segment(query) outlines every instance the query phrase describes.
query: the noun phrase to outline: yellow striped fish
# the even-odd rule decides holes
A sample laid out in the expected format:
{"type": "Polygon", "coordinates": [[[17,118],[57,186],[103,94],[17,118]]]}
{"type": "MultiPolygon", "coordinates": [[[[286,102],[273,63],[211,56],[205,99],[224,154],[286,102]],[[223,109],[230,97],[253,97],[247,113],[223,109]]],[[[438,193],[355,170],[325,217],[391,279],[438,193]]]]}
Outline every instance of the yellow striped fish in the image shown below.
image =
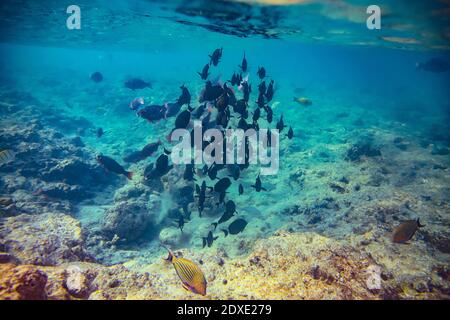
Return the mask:
{"type": "Polygon", "coordinates": [[[172,263],[178,276],[181,279],[183,288],[197,294],[206,295],[207,282],[201,269],[193,262],[189,260],[182,258],[176,258],[168,248],[169,253],[168,257],[166,260],[172,263]]]}
{"type": "Polygon", "coordinates": [[[8,149],[0,151],[0,165],[2,165],[11,161],[14,159],[14,153],[12,150],[8,149]]]}

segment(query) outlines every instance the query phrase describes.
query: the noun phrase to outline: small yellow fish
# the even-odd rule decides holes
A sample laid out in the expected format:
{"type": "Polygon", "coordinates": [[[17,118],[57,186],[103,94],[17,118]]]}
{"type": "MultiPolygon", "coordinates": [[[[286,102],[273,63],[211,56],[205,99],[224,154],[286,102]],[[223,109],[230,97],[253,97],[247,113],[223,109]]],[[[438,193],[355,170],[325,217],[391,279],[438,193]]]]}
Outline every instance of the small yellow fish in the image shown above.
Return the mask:
{"type": "Polygon", "coordinates": [[[175,257],[173,253],[168,249],[169,253],[168,258],[164,259],[172,263],[180,279],[181,279],[183,288],[197,294],[206,295],[207,282],[202,271],[195,263],[187,259],[175,257]]]}
{"type": "Polygon", "coordinates": [[[294,101],[306,106],[312,105],[312,101],[310,99],[303,97],[298,98],[294,97],[294,101]]]}
{"type": "Polygon", "coordinates": [[[14,155],[15,156],[13,151],[9,149],[4,150],[0,151],[0,165],[2,165],[11,161],[14,159],[14,155]]]}

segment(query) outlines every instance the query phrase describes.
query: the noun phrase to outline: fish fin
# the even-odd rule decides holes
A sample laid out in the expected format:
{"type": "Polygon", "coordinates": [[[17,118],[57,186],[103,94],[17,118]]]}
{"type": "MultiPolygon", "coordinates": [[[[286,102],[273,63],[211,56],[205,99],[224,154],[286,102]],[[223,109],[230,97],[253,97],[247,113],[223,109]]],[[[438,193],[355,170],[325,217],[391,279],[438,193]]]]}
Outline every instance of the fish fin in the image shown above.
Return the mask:
{"type": "Polygon", "coordinates": [[[167,251],[168,249],[168,257],[165,259],[164,260],[171,262],[172,262],[174,255],[172,251],[167,247],[165,245],[161,244],[167,251]]]}
{"type": "Polygon", "coordinates": [[[203,245],[202,243],[202,247],[203,249],[206,245],[206,239],[204,236],[202,239],[203,245]]]}
{"type": "Polygon", "coordinates": [[[210,224],[214,226],[214,230],[215,230],[218,224],[217,222],[210,224]]]}
{"type": "Polygon", "coordinates": [[[213,238],[214,241],[218,239],[220,237],[217,236],[213,238]]]}
{"type": "Polygon", "coordinates": [[[267,189],[263,187],[261,187],[262,190],[267,191],[267,189]]]}
{"type": "Polygon", "coordinates": [[[164,146],[164,152],[166,155],[170,155],[171,153],[171,151],[167,150],[164,146]]]}
{"type": "Polygon", "coordinates": [[[221,231],[223,231],[225,235],[226,238],[228,234],[228,231],[224,229],[221,229],[221,231]]]}
{"type": "Polygon", "coordinates": [[[130,180],[132,180],[133,175],[134,173],[130,171],[126,173],[127,178],[130,180]]]}
{"type": "Polygon", "coordinates": [[[424,227],[426,226],[421,224],[420,225],[420,221],[418,217],[416,221],[419,228],[424,227]]]}

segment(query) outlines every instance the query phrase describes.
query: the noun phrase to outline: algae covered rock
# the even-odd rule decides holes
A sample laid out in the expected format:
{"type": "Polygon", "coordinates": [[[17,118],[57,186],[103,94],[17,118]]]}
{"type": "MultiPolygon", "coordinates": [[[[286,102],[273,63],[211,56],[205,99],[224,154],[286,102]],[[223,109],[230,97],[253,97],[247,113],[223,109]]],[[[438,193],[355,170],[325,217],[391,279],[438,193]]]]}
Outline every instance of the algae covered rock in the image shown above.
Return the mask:
{"type": "Polygon", "coordinates": [[[27,265],[19,266],[15,266],[11,264],[0,264],[0,300],[42,300],[47,298],[45,287],[47,283],[47,275],[36,267],[27,265]]]}
{"type": "Polygon", "coordinates": [[[78,261],[82,261],[88,258],[83,247],[84,243],[81,229],[79,221],[67,215],[58,213],[45,213],[40,215],[29,215],[23,214],[5,219],[0,230],[0,241],[8,252],[22,263],[26,263],[38,265],[57,265],[65,262],[78,261]]]}

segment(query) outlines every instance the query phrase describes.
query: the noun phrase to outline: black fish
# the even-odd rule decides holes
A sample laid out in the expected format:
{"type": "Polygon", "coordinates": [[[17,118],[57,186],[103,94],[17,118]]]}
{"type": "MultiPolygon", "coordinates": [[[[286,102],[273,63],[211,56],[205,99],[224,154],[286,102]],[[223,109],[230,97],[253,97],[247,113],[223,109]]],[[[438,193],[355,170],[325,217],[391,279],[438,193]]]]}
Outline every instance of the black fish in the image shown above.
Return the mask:
{"type": "Polygon", "coordinates": [[[137,115],[145,119],[150,122],[152,122],[160,120],[165,118],[167,110],[166,106],[162,105],[151,105],[141,108],[143,109],[138,110],[137,115]]]}
{"type": "Polygon", "coordinates": [[[99,72],[95,72],[91,74],[90,77],[91,80],[97,83],[101,82],[103,79],[103,75],[99,72]]]}
{"type": "Polygon", "coordinates": [[[181,110],[182,104],[181,105],[178,101],[173,103],[168,103],[164,106],[166,106],[166,110],[165,117],[172,117],[178,114],[179,111],[181,110]]]}
{"type": "Polygon", "coordinates": [[[258,85],[259,94],[261,95],[265,95],[266,93],[266,83],[267,82],[263,81],[258,85]]]}
{"type": "Polygon", "coordinates": [[[201,91],[199,102],[202,103],[206,101],[214,101],[221,96],[224,92],[224,91],[223,87],[217,84],[213,85],[211,81],[208,80],[205,85],[205,88],[201,91]]]}
{"type": "Polygon", "coordinates": [[[128,80],[124,83],[125,87],[133,90],[147,88],[145,87],[151,88],[153,88],[152,87],[151,83],[149,83],[137,78],[133,78],[128,80]]]}
{"type": "Polygon", "coordinates": [[[223,48],[220,48],[215,50],[212,55],[209,55],[210,59],[211,59],[210,64],[212,63],[215,66],[217,66],[219,62],[222,55],[223,48]]]}
{"type": "Polygon", "coordinates": [[[218,239],[218,237],[213,237],[213,234],[210,230],[207,236],[208,237],[203,237],[203,248],[207,245],[209,247],[211,247],[214,241],[218,239]]]}
{"type": "Polygon", "coordinates": [[[266,76],[266,71],[264,67],[259,67],[258,70],[257,75],[258,73],[259,78],[262,79],[266,76]]]}
{"type": "Polygon", "coordinates": [[[256,101],[257,103],[258,108],[264,108],[265,104],[265,99],[263,94],[259,94],[258,96],[258,100],[256,101]]]}
{"type": "Polygon", "coordinates": [[[101,127],[99,128],[98,128],[96,132],[97,138],[98,138],[102,137],[105,132],[101,127]]]}
{"type": "Polygon", "coordinates": [[[194,169],[195,169],[193,164],[186,164],[185,169],[183,175],[183,179],[187,181],[191,181],[195,180],[194,175],[194,169]]]}
{"type": "Polygon", "coordinates": [[[205,111],[207,106],[205,102],[204,104],[202,104],[198,107],[195,110],[192,114],[192,116],[196,119],[200,119],[202,115],[203,115],[205,111]]]}
{"type": "Polygon", "coordinates": [[[155,169],[159,171],[161,174],[162,175],[166,174],[171,168],[171,166],[169,166],[169,159],[167,155],[163,153],[157,159],[155,163],[155,169]]]}
{"type": "Polygon", "coordinates": [[[265,95],[268,103],[269,102],[272,100],[274,94],[274,90],[273,86],[274,84],[274,80],[271,80],[271,81],[268,87],[265,95]]]}
{"type": "Polygon", "coordinates": [[[200,76],[202,80],[206,80],[209,74],[208,72],[209,68],[209,66],[211,65],[207,64],[203,67],[201,74],[200,72],[197,72],[200,76]]]}
{"type": "Polygon", "coordinates": [[[188,110],[182,111],[177,117],[175,121],[175,129],[186,129],[188,126],[190,122],[191,117],[191,113],[189,109],[188,110]]]}
{"type": "Polygon", "coordinates": [[[150,143],[145,146],[140,150],[132,153],[128,155],[122,159],[126,162],[128,162],[135,163],[144,160],[149,157],[153,155],[153,153],[157,151],[159,146],[160,144],[161,146],[161,141],[159,141],[154,143],[150,143]]]}
{"type": "Polygon", "coordinates": [[[236,211],[236,203],[235,205],[234,201],[230,200],[226,202],[225,207],[225,212],[228,213],[235,213],[236,211]]]}
{"type": "Polygon", "coordinates": [[[232,79],[228,81],[230,82],[232,86],[235,86],[240,84],[240,80],[239,75],[238,75],[235,73],[234,72],[231,78],[232,79]]]}
{"type": "Polygon", "coordinates": [[[247,224],[247,221],[241,218],[234,220],[228,227],[228,230],[224,229],[221,230],[225,233],[225,237],[229,234],[235,235],[243,231],[245,228],[247,224]]]}
{"type": "Polygon", "coordinates": [[[253,113],[253,115],[252,119],[254,123],[258,121],[260,117],[260,109],[258,108],[257,107],[253,113]]]}
{"type": "Polygon", "coordinates": [[[226,177],[225,178],[221,178],[215,185],[213,189],[215,192],[220,193],[225,193],[228,188],[230,187],[231,183],[230,179],[226,177]]]}
{"type": "Polygon", "coordinates": [[[266,119],[268,123],[271,123],[273,120],[273,111],[267,104],[264,108],[266,112],[266,119]]]}
{"type": "Polygon", "coordinates": [[[204,180],[201,185],[201,187],[198,187],[198,185],[196,185],[196,188],[198,196],[198,207],[199,215],[201,218],[201,214],[204,208],[204,204],[206,197],[206,183],[204,180]]]}
{"type": "Polygon", "coordinates": [[[241,65],[239,67],[241,68],[243,72],[246,72],[248,67],[248,64],[246,58],[245,53],[244,51],[244,55],[241,65]]]}
{"type": "Polygon", "coordinates": [[[418,63],[416,64],[416,68],[422,70],[431,72],[438,73],[446,72],[450,70],[450,63],[447,61],[443,60],[439,58],[433,58],[423,63],[418,63]]]}
{"type": "Polygon", "coordinates": [[[187,104],[189,105],[191,100],[191,96],[189,90],[184,86],[186,85],[183,85],[179,88],[183,91],[182,92],[180,96],[177,101],[178,104],[182,105],[187,104]]]}
{"type": "Polygon", "coordinates": [[[239,179],[240,174],[240,170],[239,165],[235,164],[231,164],[227,166],[228,172],[229,170],[230,175],[235,181],[239,179]]]}
{"type": "Polygon", "coordinates": [[[124,168],[113,159],[109,157],[101,155],[97,155],[96,159],[98,163],[102,165],[106,170],[119,174],[125,175],[128,179],[132,180],[133,173],[125,170],[124,168]]]}
{"type": "Polygon", "coordinates": [[[217,177],[218,169],[217,171],[217,166],[214,164],[212,164],[209,169],[208,171],[208,175],[211,180],[215,180],[217,177]]]}
{"type": "Polygon", "coordinates": [[[248,116],[247,105],[248,107],[247,101],[243,100],[245,99],[239,99],[233,107],[233,111],[240,114],[243,118],[247,118],[248,116]]]}
{"type": "Polygon", "coordinates": [[[183,232],[183,228],[185,224],[185,219],[183,214],[180,214],[179,218],[178,219],[178,227],[181,231],[182,232],[183,232]]]}
{"type": "Polygon", "coordinates": [[[239,190],[238,188],[239,194],[240,195],[242,195],[244,193],[244,189],[242,184],[239,184],[239,190]]]}
{"type": "Polygon", "coordinates": [[[288,131],[287,137],[290,139],[292,139],[294,134],[292,127],[290,127],[288,131]]]}
{"type": "Polygon", "coordinates": [[[243,89],[243,94],[244,94],[243,98],[247,103],[249,100],[249,99],[251,91],[251,85],[249,85],[247,81],[243,81],[241,84],[243,89]]]}
{"type": "Polygon", "coordinates": [[[250,186],[254,188],[255,188],[256,192],[260,192],[262,190],[267,191],[263,186],[262,188],[262,183],[259,175],[258,175],[255,182],[255,185],[250,186]]]}
{"type": "Polygon", "coordinates": [[[284,123],[283,119],[283,115],[282,115],[276,125],[276,129],[280,130],[278,131],[280,132],[287,126],[284,123]]]}

